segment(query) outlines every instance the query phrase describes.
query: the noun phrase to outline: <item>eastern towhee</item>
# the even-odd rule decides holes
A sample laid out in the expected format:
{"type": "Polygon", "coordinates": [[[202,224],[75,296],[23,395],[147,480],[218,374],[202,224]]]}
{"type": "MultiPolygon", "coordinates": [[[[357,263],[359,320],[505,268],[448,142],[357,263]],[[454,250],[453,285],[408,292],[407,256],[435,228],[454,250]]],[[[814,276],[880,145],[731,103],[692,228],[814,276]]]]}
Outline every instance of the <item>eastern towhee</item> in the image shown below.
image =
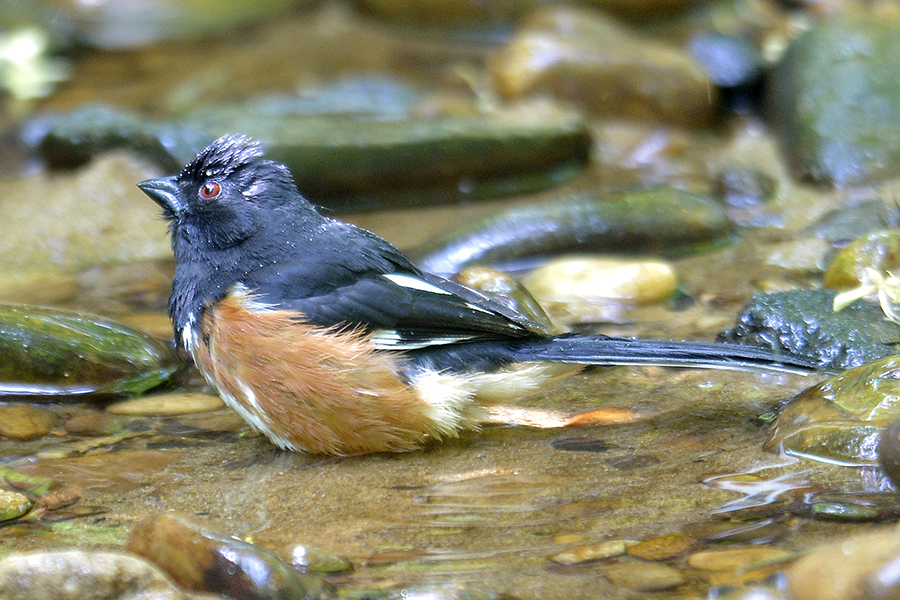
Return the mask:
{"type": "Polygon", "coordinates": [[[300,195],[286,166],[263,158],[260,145],[243,136],[222,136],[200,153],[179,175],[141,182],[138,187],[160,205],[169,223],[176,268],[169,308],[177,341],[189,351],[202,374],[246,421],[283,449],[343,455],[416,449],[428,441],[451,437],[478,424],[480,403],[525,396],[549,380],[578,370],[577,365],[651,365],[810,372],[816,365],[804,358],[736,344],[625,339],[602,336],[551,335],[545,326],[515,312],[502,303],[466,287],[422,271],[392,245],[368,231],[325,216],[300,195]]]}

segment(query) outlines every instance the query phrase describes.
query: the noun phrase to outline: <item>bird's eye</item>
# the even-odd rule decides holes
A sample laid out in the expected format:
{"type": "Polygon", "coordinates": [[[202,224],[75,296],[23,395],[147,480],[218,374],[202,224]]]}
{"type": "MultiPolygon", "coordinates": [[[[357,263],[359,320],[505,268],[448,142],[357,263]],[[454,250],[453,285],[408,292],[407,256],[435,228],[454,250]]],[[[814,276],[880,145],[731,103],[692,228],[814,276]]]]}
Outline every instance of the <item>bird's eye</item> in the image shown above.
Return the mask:
{"type": "Polygon", "coordinates": [[[204,184],[200,189],[200,196],[205,199],[210,199],[214,198],[220,194],[221,190],[220,184],[214,181],[212,181],[204,184]]]}

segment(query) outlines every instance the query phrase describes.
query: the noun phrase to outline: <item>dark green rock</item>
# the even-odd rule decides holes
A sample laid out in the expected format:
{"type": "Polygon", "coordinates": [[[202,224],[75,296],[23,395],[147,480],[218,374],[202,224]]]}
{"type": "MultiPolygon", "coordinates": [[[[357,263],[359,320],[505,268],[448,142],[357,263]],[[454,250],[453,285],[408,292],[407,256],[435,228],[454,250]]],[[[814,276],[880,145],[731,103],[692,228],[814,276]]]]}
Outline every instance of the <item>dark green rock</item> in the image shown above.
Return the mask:
{"type": "Polygon", "coordinates": [[[879,492],[853,492],[849,493],[833,492],[821,492],[806,495],[802,502],[800,513],[808,517],[845,522],[876,521],[896,520],[900,515],[900,500],[896,494],[879,492]]]}
{"type": "Polygon", "coordinates": [[[27,395],[116,394],[135,395],[162,384],[183,368],[183,364],[169,347],[144,333],[120,324],[91,315],[40,307],[0,305],[0,391],[0,395],[27,395]]]}
{"type": "Polygon", "coordinates": [[[756,295],[743,309],[735,326],[720,336],[725,341],[748,343],[754,345],[768,345],[791,353],[814,358],[823,368],[849,369],[870,361],[900,353],[900,348],[896,343],[900,338],[900,326],[887,320],[878,304],[862,300],[856,302],[836,313],[832,310],[835,292],[818,290],[803,290],[756,295]]]}
{"type": "Polygon", "coordinates": [[[584,123],[576,117],[552,111],[542,115],[509,113],[460,117],[398,118],[400,98],[374,112],[359,105],[348,115],[347,101],[335,102],[331,112],[313,102],[289,101],[283,98],[263,100],[243,106],[204,107],[203,116],[172,122],[154,121],[108,108],[95,106],[34,119],[23,128],[23,137],[35,144],[51,166],[69,167],[81,164],[96,154],[115,148],[130,148],[156,161],[165,171],[179,170],[210,142],[223,133],[243,133],[263,142],[269,156],[289,166],[299,187],[312,201],[336,209],[364,208],[375,202],[418,204],[438,198],[445,200],[528,190],[556,184],[587,161],[591,140],[584,123]]]}
{"type": "Polygon", "coordinates": [[[846,185],[877,180],[896,175],[900,170],[900,60],[900,24],[894,19],[869,15],[835,18],[821,23],[795,40],[776,69],[768,87],[773,114],[783,132],[789,158],[801,176],[818,181],[846,185]]]}
{"type": "Polygon", "coordinates": [[[795,455],[845,465],[871,465],[878,460],[876,449],[884,427],[900,415],[900,357],[890,357],[867,363],[830,378],[800,393],[783,407],[771,428],[766,444],[769,449],[776,449],[795,455]]]}
{"type": "Polygon", "coordinates": [[[419,264],[426,270],[437,273],[454,273],[469,265],[504,263],[526,258],[547,256],[567,252],[666,252],[683,251],[688,247],[723,239],[730,231],[730,224],[720,203],[708,196],[666,187],[637,189],[601,196],[583,194],[547,202],[520,206],[451,232],[444,238],[419,251],[419,264]]]}

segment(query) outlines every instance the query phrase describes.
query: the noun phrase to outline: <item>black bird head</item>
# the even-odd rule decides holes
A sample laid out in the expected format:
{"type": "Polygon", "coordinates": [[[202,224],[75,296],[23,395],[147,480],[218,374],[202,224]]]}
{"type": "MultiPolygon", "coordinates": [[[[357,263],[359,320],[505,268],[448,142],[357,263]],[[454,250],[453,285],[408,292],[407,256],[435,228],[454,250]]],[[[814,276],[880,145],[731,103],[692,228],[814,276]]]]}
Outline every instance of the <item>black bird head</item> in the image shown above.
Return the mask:
{"type": "Polygon", "coordinates": [[[147,180],[137,186],[162,207],[164,218],[169,221],[172,245],[176,261],[176,272],[169,307],[177,335],[195,319],[206,302],[221,298],[229,288],[263,265],[271,265],[283,258],[301,231],[318,225],[324,219],[300,194],[288,169],[280,163],[264,159],[261,145],[242,135],[228,135],[216,139],[176,176],[147,180]]]}
{"type": "Polygon", "coordinates": [[[176,255],[179,251],[179,237],[197,249],[223,250],[241,243],[265,225],[265,221],[272,209],[299,197],[290,173],[282,164],[260,158],[263,154],[260,144],[244,136],[222,136],[213,142],[176,176],[144,181],[137,186],[162,207],[164,217],[170,221],[176,255]]]}

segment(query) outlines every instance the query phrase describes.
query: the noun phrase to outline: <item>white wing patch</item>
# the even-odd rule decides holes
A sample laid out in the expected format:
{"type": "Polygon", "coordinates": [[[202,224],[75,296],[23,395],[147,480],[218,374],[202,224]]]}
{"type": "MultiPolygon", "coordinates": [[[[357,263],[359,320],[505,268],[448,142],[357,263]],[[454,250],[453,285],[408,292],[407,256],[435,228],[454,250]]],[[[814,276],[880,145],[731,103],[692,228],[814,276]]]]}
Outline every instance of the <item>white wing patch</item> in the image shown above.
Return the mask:
{"type": "Polygon", "coordinates": [[[472,335],[448,335],[424,339],[412,340],[405,337],[393,329],[382,329],[376,331],[371,334],[370,341],[377,349],[386,350],[411,350],[424,348],[436,345],[442,345],[455,343],[472,339],[472,335]]]}
{"type": "MultiPolygon", "coordinates": [[[[411,275],[396,273],[382,274],[387,279],[400,286],[405,288],[445,295],[454,295],[454,294],[420,278],[411,275]]],[[[465,301],[465,305],[471,309],[486,313],[491,313],[491,311],[476,305],[465,301]]]]}
{"type": "Polygon", "coordinates": [[[451,293],[417,277],[411,275],[395,273],[389,273],[382,276],[402,287],[439,294],[447,295],[451,295],[451,293]]]}

